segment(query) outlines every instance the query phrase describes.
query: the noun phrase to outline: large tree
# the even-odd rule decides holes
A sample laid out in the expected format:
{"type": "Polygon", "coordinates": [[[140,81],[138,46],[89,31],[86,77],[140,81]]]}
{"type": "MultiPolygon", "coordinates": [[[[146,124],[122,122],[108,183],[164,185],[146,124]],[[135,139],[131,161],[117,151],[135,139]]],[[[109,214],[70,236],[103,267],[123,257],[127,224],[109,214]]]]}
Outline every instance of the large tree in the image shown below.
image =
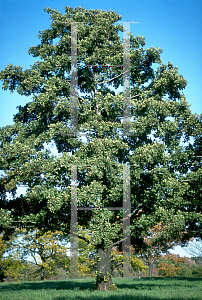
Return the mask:
{"type": "MultiPolygon", "coordinates": [[[[78,207],[123,207],[123,181],[125,175],[130,183],[127,190],[131,189],[131,242],[136,252],[147,248],[144,238],[149,229],[160,223],[164,226],[173,223],[172,230],[167,233],[178,240],[178,233],[185,232],[186,226],[198,227],[190,235],[198,234],[201,227],[201,212],[188,205],[189,199],[185,196],[189,193],[190,185],[184,181],[190,170],[187,165],[194,153],[193,149],[187,149],[185,142],[190,143],[190,136],[197,140],[198,150],[202,149],[199,137],[201,130],[201,116],[192,114],[183,92],[187,82],[172,63],[163,64],[160,57],[162,49],[153,47],[145,49],[145,37],[134,37],[130,32],[130,110],[123,108],[123,93],[115,90],[123,85],[124,75],[128,71],[121,68],[124,64],[123,52],[124,44],[118,33],[124,31],[123,24],[116,24],[122,17],[113,11],[89,10],[79,7],[75,8],[65,7],[65,14],[50,8],[44,10],[50,15],[51,27],[39,33],[40,44],[29,49],[29,54],[39,59],[28,69],[10,64],[0,73],[4,88],[32,98],[24,107],[18,106],[19,111],[14,117],[14,125],[1,128],[0,134],[1,148],[1,199],[2,229],[8,236],[12,231],[15,224],[26,224],[26,228],[36,226],[41,232],[51,230],[60,230],[67,234],[70,234],[71,202],[71,165],[77,166],[78,186],[78,207]],[[71,70],[71,47],[75,42],[71,37],[71,22],[77,22],[78,105],[78,135],[72,136],[72,78],[75,70],[71,70]],[[121,134],[126,110],[131,117],[131,134],[121,134]],[[18,185],[27,185],[26,195],[17,196],[16,192],[18,185]],[[59,156],[53,155],[47,146],[53,144],[57,149],[59,156]],[[9,202],[6,196],[6,191],[10,192],[13,198],[9,202]],[[130,167],[130,174],[126,172],[128,163],[130,167]],[[80,137],[86,132],[86,140],[80,137]],[[153,64],[157,65],[156,71],[153,64]]],[[[111,249],[116,244],[121,252],[123,211],[98,210],[78,211],[78,224],[91,230],[91,244],[95,245],[98,253],[96,286],[100,289],[111,288],[111,249]]],[[[198,203],[202,194],[195,193],[198,203]]],[[[201,168],[201,159],[197,158],[198,167],[201,168]]],[[[189,233],[185,233],[184,241],[189,238],[189,233]]]]}

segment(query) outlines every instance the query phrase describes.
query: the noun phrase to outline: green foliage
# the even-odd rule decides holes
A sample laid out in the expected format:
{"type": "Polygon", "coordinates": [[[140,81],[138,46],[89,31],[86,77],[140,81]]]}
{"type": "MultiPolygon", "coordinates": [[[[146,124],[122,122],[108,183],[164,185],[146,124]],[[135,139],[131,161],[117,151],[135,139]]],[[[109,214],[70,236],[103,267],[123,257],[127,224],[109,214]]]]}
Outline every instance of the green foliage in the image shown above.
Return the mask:
{"type": "Polygon", "coordinates": [[[24,265],[23,272],[21,275],[21,281],[32,281],[41,280],[41,274],[39,274],[38,270],[38,266],[37,266],[34,264],[28,261],[23,261],[24,265]]]}
{"type": "MultiPolygon", "coordinates": [[[[112,274],[114,274],[115,270],[117,270],[119,275],[122,276],[122,263],[123,257],[122,252],[118,251],[118,249],[114,248],[113,247],[111,252],[112,256],[111,258],[112,264],[112,270],[113,270],[112,274]]],[[[130,262],[132,269],[132,273],[134,272],[141,271],[143,272],[148,269],[148,268],[141,259],[135,256],[133,246],[130,258],[130,262]]]]}
{"type": "MultiPolygon", "coordinates": [[[[179,272],[178,276],[181,277],[192,277],[193,275],[193,271],[188,267],[190,266],[187,266],[181,265],[181,270],[179,272]]],[[[198,277],[200,277],[199,275],[198,277]]]]}
{"type": "Polygon", "coordinates": [[[11,242],[7,242],[3,239],[3,235],[0,235],[0,271],[1,269],[0,275],[1,281],[13,281],[30,280],[29,276],[24,276],[26,272],[26,275],[30,272],[30,265],[25,263],[21,258],[19,250],[12,253],[10,252],[12,251],[11,242]]]}
{"type": "Polygon", "coordinates": [[[85,229],[81,226],[78,226],[78,235],[87,240],[79,239],[78,242],[78,270],[79,276],[81,275],[85,277],[87,276],[91,277],[95,277],[94,270],[95,272],[96,262],[96,247],[91,244],[90,243],[90,239],[91,241],[90,235],[87,229],[85,229]],[[87,242],[88,240],[89,242],[89,243],[87,242]]]}
{"type": "Polygon", "coordinates": [[[186,259],[184,256],[183,258],[178,255],[171,254],[167,254],[158,259],[157,264],[158,265],[157,270],[160,277],[177,277],[175,276],[182,277],[189,277],[192,275],[192,271],[188,267],[186,264],[186,259]]]}
{"type": "Polygon", "coordinates": [[[3,256],[6,249],[6,245],[4,241],[3,242],[3,237],[4,236],[0,235],[0,281],[4,281],[2,280],[6,277],[5,276],[3,265],[3,256]]]}
{"type": "MultiPolygon", "coordinates": [[[[164,64],[161,60],[162,49],[153,47],[145,48],[145,37],[130,35],[130,63],[131,119],[131,136],[116,134],[122,132],[123,102],[123,92],[116,93],[111,89],[123,86],[123,70],[116,65],[123,65],[123,44],[118,33],[123,31],[123,26],[114,24],[122,18],[114,11],[87,10],[81,7],[66,7],[64,15],[50,8],[44,9],[51,17],[51,27],[39,33],[39,45],[30,47],[29,53],[38,60],[28,69],[10,64],[0,72],[4,90],[16,91],[21,95],[32,96],[32,100],[23,107],[18,106],[18,112],[14,117],[14,125],[0,128],[0,166],[3,175],[0,179],[1,209],[3,216],[0,229],[8,236],[13,228],[21,226],[31,230],[33,226],[42,233],[59,230],[68,235],[70,231],[71,209],[71,164],[78,167],[78,206],[122,207],[123,193],[123,164],[130,163],[131,201],[131,241],[136,253],[148,248],[144,238],[155,225],[161,223],[164,229],[162,241],[185,242],[194,236],[200,237],[202,220],[201,207],[201,164],[202,142],[201,138],[202,124],[202,115],[192,114],[183,92],[187,82],[171,62],[164,64]],[[77,21],[78,63],[78,132],[86,135],[86,141],[81,140],[78,135],[72,138],[70,125],[71,89],[71,21],[77,21]],[[26,195],[17,196],[16,192],[18,185],[27,185],[26,195]],[[60,156],[55,156],[46,148],[54,144],[60,156]],[[158,66],[156,71],[151,67],[155,62],[158,66]],[[10,193],[12,200],[7,199],[6,192],[10,193]],[[112,66],[99,68],[97,64],[112,66]],[[190,137],[194,142],[190,144],[190,137]]],[[[116,241],[121,251],[122,226],[119,220],[123,218],[122,211],[111,212],[107,210],[92,211],[88,210],[78,214],[78,223],[91,231],[91,245],[107,250],[116,241]]],[[[52,271],[53,263],[51,256],[43,265],[49,275],[52,271]]],[[[81,272],[88,273],[90,267],[86,265],[81,272]]]]}
{"type": "Polygon", "coordinates": [[[23,273],[26,267],[19,257],[19,256],[15,257],[8,257],[3,260],[3,262],[4,274],[7,281],[20,281],[24,278],[23,273]]]}
{"type": "Polygon", "coordinates": [[[202,277],[202,266],[194,266],[192,272],[192,276],[195,277],[202,277]]]}
{"type": "Polygon", "coordinates": [[[132,255],[131,258],[131,264],[132,268],[135,272],[138,271],[142,271],[144,272],[147,268],[148,270],[148,266],[144,265],[143,261],[140,259],[132,255]]]}
{"type": "MultiPolygon", "coordinates": [[[[69,271],[69,259],[67,255],[67,246],[63,245],[67,242],[61,232],[47,232],[42,235],[37,229],[33,231],[27,232],[21,229],[22,230],[16,230],[9,242],[7,246],[7,253],[9,250],[9,258],[4,258],[5,271],[6,276],[10,276],[15,273],[16,274],[11,277],[15,280],[22,280],[22,275],[21,268],[24,268],[28,274],[31,273],[35,279],[40,275],[41,276],[41,280],[50,278],[52,276],[58,274],[58,269],[61,265],[66,271],[69,271]],[[28,257],[32,259],[32,263],[27,265],[27,259],[28,257]],[[32,264],[36,266],[37,268],[33,270],[32,264]]],[[[28,275],[28,280],[30,280],[30,275],[28,275]]]]}

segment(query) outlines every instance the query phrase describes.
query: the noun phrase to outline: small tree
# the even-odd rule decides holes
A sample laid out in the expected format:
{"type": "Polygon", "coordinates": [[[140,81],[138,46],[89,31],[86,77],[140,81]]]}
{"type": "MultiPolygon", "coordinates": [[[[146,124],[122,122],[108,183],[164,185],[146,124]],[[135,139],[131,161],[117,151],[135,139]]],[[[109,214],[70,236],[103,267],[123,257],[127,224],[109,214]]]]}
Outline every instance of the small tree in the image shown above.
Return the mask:
{"type": "Polygon", "coordinates": [[[32,262],[37,268],[36,272],[41,274],[40,275],[41,280],[43,280],[57,274],[60,266],[69,271],[69,259],[67,255],[67,238],[66,240],[60,231],[52,232],[48,232],[42,235],[40,233],[37,229],[29,232],[29,233],[22,229],[16,230],[9,242],[9,251],[11,255],[10,259],[14,260],[16,253],[18,256],[18,260],[21,264],[26,263],[27,258],[30,257],[32,258],[32,262]],[[66,246],[64,245],[66,242],[66,246]]]}
{"type": "Polygon", "coordinates": [[[142,255],[146,260],[149,267],[149,277],[152,277],[152,268],[153,266],[156,262],[159,257],[161,257],[162,253],[164,253],[168,251],[168,249],[172,247],[172,244],[165,241],[166,240],[162,241],[162,236],[164,228],[162,224],[161,223],[156,225],[155,224],[154,228],[150,229],[147,235],[147,236],[144,237],[144,240],[147,246],[147,249],[143,251],[142,255]]]}
{"type": "Polygon", "coordinates": [[[143,252],[142,256],[146,259],[149,266],[149,277],[152,277],[152,267],[160,257],[164,254],[168,254],[169,250],[175,246],[181,244],[181,240],[186,232],[187,231],[183,231],[184,226],[182,226],[184,219],[183,215],[178,215],[173,218],[172,213],[164,210],[161,210],[165,217],[164,221],[156,225],[148,231],[147,235],[143,238],[147,246],[146,250],[143,252]]]}

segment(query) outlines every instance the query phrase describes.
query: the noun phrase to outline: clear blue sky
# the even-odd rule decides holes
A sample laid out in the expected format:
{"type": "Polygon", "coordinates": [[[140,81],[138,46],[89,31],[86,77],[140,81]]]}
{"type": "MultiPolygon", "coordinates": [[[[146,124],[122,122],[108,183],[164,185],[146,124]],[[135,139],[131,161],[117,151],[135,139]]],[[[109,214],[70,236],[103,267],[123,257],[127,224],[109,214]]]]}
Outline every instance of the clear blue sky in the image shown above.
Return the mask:
{"type": "MultiPolygon", "coordinates": [[[[121,15],[123,21],[139,21],[139,24],[131,24],[131,30],[134,35],[146,36],[146,46],[162,47],[163,51],[162,58],[164,63],[170,61],[179,68],[179,72],[187,79],[189,83],[184,92],[187,96],[187,100],[193,113],[202,113],[202,86],[201,82],[202,74],[202,0],[138,0],[128,1],[84,0],[71,0],[67,1],[61,0],[0,0],[0,70],[4,69],[9,63],[27,68],[35,61],[28,53],[29,47],[39,44],[38,35],[39,31],[48,28],[50,24],[49,15],[42,10],[45,6],[50,7],[64,13],[63,6],[70,6],[74,7],[81,6],[87,9],[100,9],[107,10],[111,9],[121,15]]],[[[16,106],[23,105],[28,101],[27,97],[18,95],[17,93],[11,94],[7,91],[3,91],[0,86],[0,127],[13,123],[13,114],[17,113],[16,106]]]]}
{"type": "MultiPolygon", "coordinates": [[[[131,30],[134,36],[138,35],[146,37],[146,47],[154,46],[163,48],[162,59],[164,63],[170,61],[179,68],[179,72],[190,82],[184,91],[191,109],[193,113],[202,113],[202,86],[201,82],[202,74],[202,0],[135,0],[131,1],[99,0],[79,0],[71,0],[67,1],[61,0],[0,0],[0,71],[10,63],[28,68],[35,60],[28,53],[29,46],[34,46],[39,43],[38,36],[38,31],[47,29],[50,24],[49,15],[43,11],[45,6],[50,7],[64,13],[63,6],[70,6],[74,8],[80,6],[89,9],[113,10],[122,16],[122,21],[139,21],[139,24],[131,24],[131,30]]],[[[17,113],[16,106],[25,104],[29,99],[24,96],[20,96],[16,93],[11,94],[7,91],[3,91],[0,86],[0,127],[13,124],[13,114],[17,113]]]]}

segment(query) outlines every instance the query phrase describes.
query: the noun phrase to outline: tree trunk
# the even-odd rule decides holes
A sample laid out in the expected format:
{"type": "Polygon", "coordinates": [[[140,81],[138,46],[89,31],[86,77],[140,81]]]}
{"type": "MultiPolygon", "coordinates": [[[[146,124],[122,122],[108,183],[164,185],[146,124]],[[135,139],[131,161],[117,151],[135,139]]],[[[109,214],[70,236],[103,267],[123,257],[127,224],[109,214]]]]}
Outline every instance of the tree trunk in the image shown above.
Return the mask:
{"type": "Polygon", "coordinates": [[[44,268],[42,264],[41,271],[41,280],[44,280],[44,268]]]}
{"type": "Polygon", "coordinates": [[[99,247],[98,250],[97,270],[96,283],[96,289],[101,290],[107,290],[116,289],[116,287],[112,282],[111,262],[111,248],[110,248],[107,250],[105,250],[101,247],[99,247]]]}
{"type": "Polygon", "coordinates": [[[152,264],[149,264],[149,276],[151,279],[152,275],[152,264]]]}

